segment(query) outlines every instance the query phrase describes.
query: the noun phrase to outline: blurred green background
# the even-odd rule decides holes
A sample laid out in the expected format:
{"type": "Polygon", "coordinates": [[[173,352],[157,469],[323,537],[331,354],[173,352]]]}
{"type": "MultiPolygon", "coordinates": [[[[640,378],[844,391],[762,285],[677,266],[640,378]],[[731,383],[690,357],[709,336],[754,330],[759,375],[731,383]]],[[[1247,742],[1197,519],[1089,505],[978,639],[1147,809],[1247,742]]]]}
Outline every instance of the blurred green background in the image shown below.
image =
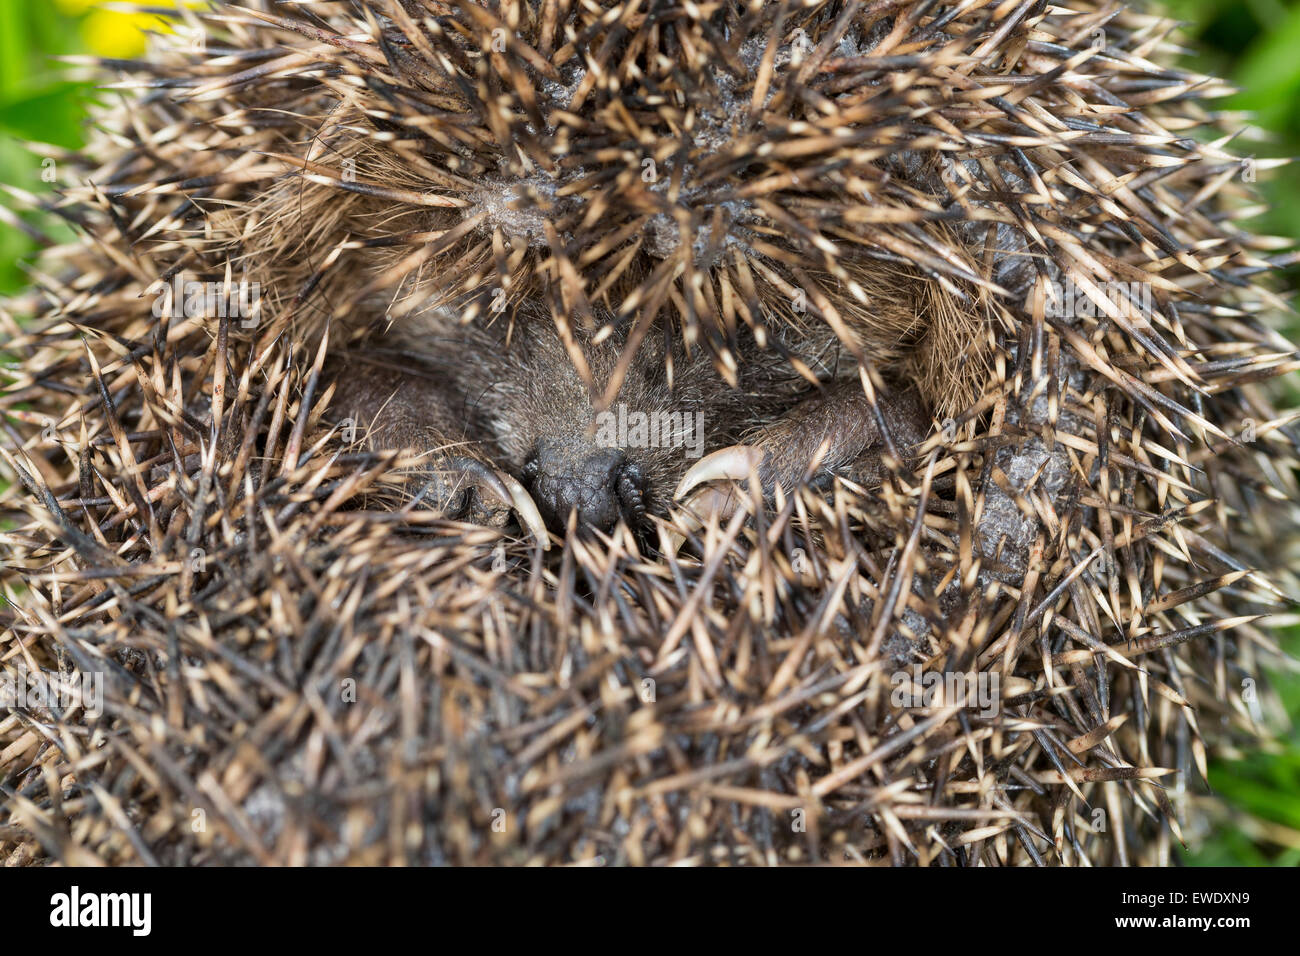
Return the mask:
{"type": "MultiPolygon", "coordinates": [[[[55,62],[54,56],[91,53],[111,57],[132,57],[144,49],[143,29],[166,30],[165,23],[155,15],[119,12],[101,0],[0,0],[0,184],[35,193],[42,191],[41,164],[24,149],[23,141],[40,141],[74,149],[84,141],[84,105],[94,97],[111,95],[74,76],[80,69],[55,62]]],[[[1164,0],[1170,15],[1184,22],[1189,66],[1232,80],[1243,92],[1219,103],[1219,109],[1252,110],[1258,133],[1237,143],[1238,153],[1260,157],[1300,155],[1300,0],[1164,0]]],[[[1228,803],[1209,834],[1189,833],[1192,849],[1183,859],[1193,865],[1300,865],[1300,744],[1293,737],[1271,753],[1256,753],[1239,760],[1221,760],[1211,766],[1211,785],[1228,803]]],[[[1299,164],[1260,177],[1269,206],[1261,230],[1300,240],[1300,168],[1299,164]]],[[[24,285],[23,263],[30,263],[36,247],[22,232],[0,222],[0,297],[24,285]]],[[[1300,722],[1300,674],[1273,675],[1293,722],[1300,722]]],[[[1294,656],[1300,648],[1300,629],[1293,629],[1287,643],[1294,656]]],[[[1300,322],[1292,322],[1292,337],[1300,333],[1300,322]]],[[[0,192],[0,205],[11,204],[0,192]]]]}

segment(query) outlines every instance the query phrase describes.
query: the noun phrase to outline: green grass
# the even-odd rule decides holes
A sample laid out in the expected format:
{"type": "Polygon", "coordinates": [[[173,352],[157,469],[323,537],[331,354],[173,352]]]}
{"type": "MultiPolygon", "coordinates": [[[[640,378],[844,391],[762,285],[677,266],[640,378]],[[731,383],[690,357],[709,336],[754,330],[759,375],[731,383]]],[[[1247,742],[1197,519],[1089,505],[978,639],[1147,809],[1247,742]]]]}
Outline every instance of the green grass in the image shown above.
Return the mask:
{"type": "MultiPolygon", "coordinates": [[[[1241,91],[1219,103],[1218,109],[1250,111],[1251,125],[1263,135],[1257,140],[1244,131],[1236,149],[1244,154],[1262,157],[1300,157],[1300,0],[1165,0],[1166,9],[1186,23],[1187,45],[1198,51],[1189,61],[1194,68],[1231,80],[1241,91]]],[[[1261,231],[1297,239],[1300,234],[1300,163],[1269,174],[1261,186],[1270,207],[1263,219],[1261,231]]],[[[1293,286],[1300,284],[1300,269],[1291,275],[1293,286]]]]}
{"type": "MultiPolygon", "coordinates": [[[[67,148],[78,148],[84,141],[85,103],[92,93],[92,85],[68,80],[65,68],[53,58],[59,55],[83,52],[74,19],[60,14],[48,0],[0,0],[0,183],[39,195],[53,187],[41,179],[42,163],[24,148],[24,142],[44,142],[67,148]]],[[[36,246],[26,235],[0,224],[0,295],[16,291],[25,283],[21,263],[32,259],[36,246]]],[[[7,201],[8,194],[0,194],[0,201],[7,201]]]]}
{"type": "MultiPolygon", "coordinates": [[[[121,28],[105,31],[100,20],[87,27],[86,15],[63,12],[86,6],[85,0],[0,0],[0,182],[34,193],[52,188],[41,180],[41,163],[22,148],[23,141],[42,141],[73,149],[83,143],[85,102],[96,93],[89,84],[68,80],[53,56],[83,52],[85,42],[124,42],[121,28]]],[[[1193,66],[1233,80],[1244,91],[1221,104],[1224,109],[1251,110],[1264,139],[1248,139],[1238,149],[1261,156],[1300,156],[1300,0],[1166,0],[1172,15],[1188,22],[1188,45],[1199,48],[1193,66]]],[[[1244,814],[1300,832],[1300,742],[1289,738],[1276,753],[1256,753],[1238,761],[1216,761],[1210,768],[1210,787],[1229,802],[1229,821],[1244,814]]],[[[1256,826],[1227,823],[1185,857],[1193,865],[1300,865],[1300,847],[1284,848],[1260,835],[1256,826]]],[[[1269,207],[1262,229],[1300,240],[1300,166],[1272,173],[1262,185],[1269,207]]],[[[25,235],[0,224],[0,297],[25,285],[22,263],[34,257],[35,247],[25,235]]],[[[1276,678],[1285,707],[1294,721],[1300,722],[1300,676],[1276,678]]],[[[1285,643],[1293,654],[1300,652],[1300,631],[1291,632],[1285,643]]],[[[1291,336],[1300,335],[1300,322],[1292,322],[1291,336]]]]}

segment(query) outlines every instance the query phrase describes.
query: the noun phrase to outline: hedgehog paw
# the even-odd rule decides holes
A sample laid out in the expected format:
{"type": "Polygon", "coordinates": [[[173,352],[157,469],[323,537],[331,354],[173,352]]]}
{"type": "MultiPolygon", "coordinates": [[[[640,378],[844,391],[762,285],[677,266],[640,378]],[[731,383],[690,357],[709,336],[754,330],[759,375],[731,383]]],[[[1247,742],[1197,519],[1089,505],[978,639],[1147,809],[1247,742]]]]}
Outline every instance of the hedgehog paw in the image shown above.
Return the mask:
{"type": "Polygon", "coordinates": [[[535,502],[520,482],[511,475],[470,457],[456,456],[442,459],[427,468],[425,485],[405,507],[411,508],[423,506],[439,509],[449,517],[488,527],[500,528],[509,521],[512,512],[517,515],[521,524],[544,549],[549,549],[550,543],[545,524],[535,502]]]}
{"type": "Polygon", "coordinates": [[[787,493],[801,486],[820,492],[829,491],[837,478],[868,488],[878,486],[884,477],[881,456],[887,443],[877,420],[882,417],[887,423],[899,452],[908,459],[925,438],[929,420],[914,389],[879,395],[876,405],[869,401],[855,381],[845,381],[796,407],[781,420],[758,433],[750,444],[729,446],[704,457],[688,470],[675,489],[674,498],[680,500],[690,493],[686,509],[697,513],[719,510],[724,516],[736,507],[735,485],[756,476],[765,501],[772,502],[778,488],[787,493]],[[696,489],[726,481],[733,490],[725,496],[715,489],[696,489]]]}
{"type": "Polygon", "coordinates": [[[764,468],[771,454],[755,446],[735,445],[714,452],[701,459],[686,472],[674,491],[673,498],[682,502],[687,513],[696,517],[714,513],[725,519],[733,512],[738,502],[738,495],[734,483],[742,482],[756,474],[766,490],[768,484],[763,481],[764,468]]]}
{"type": "MultiPolygon", "coordinates": [[[[739,487],[758,480],[764,502],[774,503],[776,487],[788,489],[798,484],[807,470],[793,470],[794,479],[784,480],[786,469],[780,469],[771,451],[756,445],[734,445],[707,455],[688,470],[676,487],[673,498],[681,504],[674,528],[669,534],[669,545],[674,552],[685,542],[685,534],[699,530],[711,517],[720,522],[731,518],[745,496],[739,487]]],[[[833,481],[834,472],[816,469],[808,482],[809,487],[820,488],[833,481]]]]}
{"type": "Polygon", "coordinates": [[[674,492],[674,499],[680,499],[702,485],[723,481],[742,482],[755,476],[759,479],[765,500],[772,500],[777,486],[788,491],[803,483],[816,490],[826,490],[837,476],[852,480],[869,479],[867,472],[874,476],[879,469],[864,468],[864,475],[857,475],[854,469],[836,469],[825,466],[825,448],[820,449],[811,468],[782,462],[771,451],[756,445],[734,445],[712,453],[701,459],[686,472],[674,492]]]}
{"type": "Polygon", "coordinates": [[[764,501],[770,504],[774,501],[777,486],[787,493],[801,484],[818,492],[829,490],[837,477],[867,487],[878,485],[881,479],[879,457],[868,455],[848,467],[829,467],[826,463],[826,447],[820,448],[811,463],[802,465],[778,460],[772,451],[756,445],[734,445],[709,454],[692,466],[681,479],[674,492],[674,499],[682,503],[684,510],[698,521],[712,512],[725,519],[733,513],[740,499],[737,488],[757,476],[764,501]]]}

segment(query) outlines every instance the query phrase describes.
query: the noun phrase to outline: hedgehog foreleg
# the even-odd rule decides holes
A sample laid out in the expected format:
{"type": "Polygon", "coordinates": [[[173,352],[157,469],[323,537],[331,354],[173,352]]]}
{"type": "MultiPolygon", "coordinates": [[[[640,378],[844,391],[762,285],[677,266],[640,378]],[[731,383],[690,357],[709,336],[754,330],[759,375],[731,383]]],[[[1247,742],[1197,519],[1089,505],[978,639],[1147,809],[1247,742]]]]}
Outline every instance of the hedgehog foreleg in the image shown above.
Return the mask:
{"type": "Polygon", "coordinates": [[[788,492],[807,478],[813,487],[827,487],[837,476],[867,487],[878,485],[883,477],[882,456],[887,446],[880,426],[882,418],[894,445],[905,458],[926,436],[929,421],[916,390],[911,388],[876,395],[879,417],[856,378],[838,381],[815,396],[806,400],[770,425],[754,432],[745,444],[728,447],[704,457],[687,472],[674,493],[680,499],[704,483],[729,480],[742,481],[756,471],[766,497],[770,498],[778,486],[788,492]]]}
{"type": "Polygon", "coordinates": [[[391,361],[372,360],[355,354],[337,371],[335,395],[330,405],[338,421],[351,423],[356,440],[372,450],[404,449],[427,455],[427,464],[419,469],[413,502],[442,511],[451,518],[499,528],[509,520],[511,511],[517,513],[523,525],[545,547],[550,546],[544,522],[532,498],[515,477],[495,466],[485,444],[473,434],[472,415],[463,398],[455,397],[433,376],[414,367],[402,369],[392,367],[391,361]]]}

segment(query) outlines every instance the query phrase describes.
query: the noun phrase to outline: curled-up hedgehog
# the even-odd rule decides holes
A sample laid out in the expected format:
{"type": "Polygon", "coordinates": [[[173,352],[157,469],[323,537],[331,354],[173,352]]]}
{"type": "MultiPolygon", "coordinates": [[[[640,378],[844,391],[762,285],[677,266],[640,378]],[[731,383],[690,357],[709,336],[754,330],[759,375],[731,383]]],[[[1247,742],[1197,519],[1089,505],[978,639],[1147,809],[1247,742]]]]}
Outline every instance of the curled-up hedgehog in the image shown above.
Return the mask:
{"type": "Polygon", "coordinates": [[[1167,863],[1197,823],[1209,749],[1267,719],[1239,690],[1276,648],[1260,620],[1295,593],[1284,559],[1297,520],[1293,416],[1274,407],[1266,381],[1297,368],[1296,349],[1269,324],[1285,305],[1266,277],[1295,256],[1246,228],[1252,197],[1224,119],[1207,108],[1221,84],[1169,66],[1171,22],[1111,4],[876,2],[243,2],[181,16],[140,62],[117,63],[126,100],[83,153],[54,155],[66,182],[32,201],[76,226],[83,239],[50,251],[2,346],[17,361],[3,396],[8,615],[0,655],[42,673],[105,672],[107,705],[0,720],[0,773],[15,773],[0,842],[10,862],[479,862],[1028,864],[1167,863]],[[36,720],[74,742],[56,751],[28,727],[36,720]],[[114,799],[62,799],[59,780],[114,799]]]}

